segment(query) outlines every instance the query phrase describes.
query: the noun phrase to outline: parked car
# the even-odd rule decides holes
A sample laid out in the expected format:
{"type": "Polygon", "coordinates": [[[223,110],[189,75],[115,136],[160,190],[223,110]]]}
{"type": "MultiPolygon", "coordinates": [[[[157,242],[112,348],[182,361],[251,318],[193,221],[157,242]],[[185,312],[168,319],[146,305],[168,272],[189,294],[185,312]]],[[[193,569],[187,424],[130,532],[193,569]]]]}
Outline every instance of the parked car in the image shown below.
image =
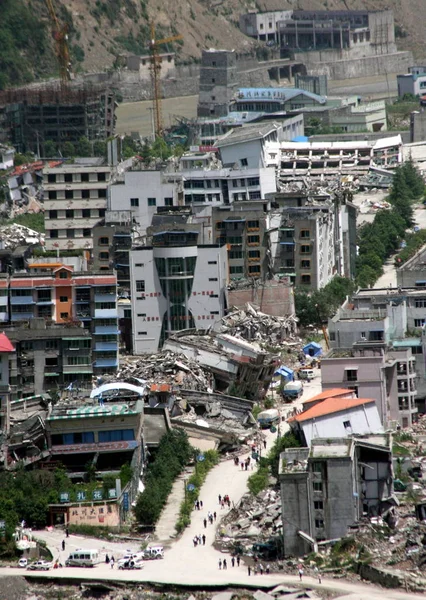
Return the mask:
{"type": "Polygon", "coordinates": [[[44,570],[46,571],[52,568],[52,564],[53,563],[42,560],[40,560],[30,564],[27,566],[27,570],[44,570]]]}
{"type": "Polygon", "coordinates": [[[153,547],[148,547],[144,552],[143,556],[145,560],[157,559],[161,559],[164,558],[164,547],[162,546],[151,546],[153,547]]]}
{"type": "Polygon", "coordinates": [[[142,552],[138,552],[140,553],[128,553],[118,560],[117,564],[118,568],[127,563],[131,564],[131,563],[135,564],[138,562],[142,561],[144,557],[144,553],[142,552]]]}
{"type": "Polygon", "coordinates": [[[139,561],[131,560],[130,560],[123,562],[119,561],[118,564],[118,569],[123,570],[138,570],[142,569],[144,565],[142,563],[139,559],[139,561]]]}
{"type": "Polygon", "coordinates": [[[18,562],[18,567],[21,568],[27,568],[28,564],[28,559],[26,558],[20,558],[18,562]]]}

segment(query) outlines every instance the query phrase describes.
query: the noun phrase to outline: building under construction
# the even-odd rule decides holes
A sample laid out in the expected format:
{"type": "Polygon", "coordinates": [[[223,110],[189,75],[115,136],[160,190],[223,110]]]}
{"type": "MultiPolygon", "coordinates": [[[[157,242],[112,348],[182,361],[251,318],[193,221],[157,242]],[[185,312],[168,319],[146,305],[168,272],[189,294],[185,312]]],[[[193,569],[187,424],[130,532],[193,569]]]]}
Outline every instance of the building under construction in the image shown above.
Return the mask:
{"type": "Polygon", "coordinates": [[[0,138],[14,146],[17,152],[33,152],[39,156],[44,156],[44,147],[47,141],[53,142],[57,148],[62,148],[65,142],[77,143],[84,136],[90,141],[105,140],[114,133],[115,121],[115,101],[113,92],[103,87],[86,85],[78,87],[51,85],[39,89],[21,88],[0,92],[0,138]]]}

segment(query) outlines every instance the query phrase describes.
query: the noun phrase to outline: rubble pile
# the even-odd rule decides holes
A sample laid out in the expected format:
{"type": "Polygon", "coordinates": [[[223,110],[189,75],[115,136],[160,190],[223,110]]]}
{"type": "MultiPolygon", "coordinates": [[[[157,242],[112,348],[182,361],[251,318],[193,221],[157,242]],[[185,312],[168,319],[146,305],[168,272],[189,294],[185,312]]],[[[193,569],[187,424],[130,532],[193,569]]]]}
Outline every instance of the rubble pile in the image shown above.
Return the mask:
{"type": "Polygon", "coordinates": [[[256,341],[270,345],[274,345],[279,344],[290,338],[291,341],[301,341],[296,337],[297,323],[297,318],[293,315],[286,317],[280,317],[268,315],[260,311],[253,305],[246,303],[244,310],[233,308],[226,316],[222,317],[219,329],[221,333],[225,333],[250,342],[256,341]]]}
{"type": "Polygon", "coordinates": [[[240,547],[245,555],[253,555],[253,545],[257,543],[265,543],[271,539],[282,535],[281,501],[279,492],[272,489],[268,489],[254,496],[246,493],[242,498],[238,506],[234,508],[222,522],[218,532],[216,544],[222,551],[232,552],[236,546],[240,547]]]}
{"type": "Polygon", "coordinates": [[[44,234],[38,232],[24,226],[14,223],[13,224],[0,227],[0,241],[3,249],[12,250],[25,245],[44,245],[44,234]]]}
{"type": "Polygon", "coordinates": [[[190,359],[183,354],[179,354],[169,351],[162,351],[155,354],[132,358],[128,357],[122,361],[123,366],[118,372],[109,378],[104,376],[104,380],[128,382],[141,384],[140,380],[144,380],[147,385],[152,384],[166,384],[184,389],[202,391],[212,391],[213,376],[209,371],[203,368],[195,361],[190,359]]]}

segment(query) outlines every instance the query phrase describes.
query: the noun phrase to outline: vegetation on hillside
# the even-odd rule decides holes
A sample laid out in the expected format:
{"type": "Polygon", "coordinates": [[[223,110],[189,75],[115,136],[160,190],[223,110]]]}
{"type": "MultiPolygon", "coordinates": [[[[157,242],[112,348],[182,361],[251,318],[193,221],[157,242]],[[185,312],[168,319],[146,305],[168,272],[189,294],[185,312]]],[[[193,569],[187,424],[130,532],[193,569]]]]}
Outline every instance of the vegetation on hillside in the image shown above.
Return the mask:
{"type": "Polygon", "coordinates": [[[323,288],[313,292],[309,295],[302,291],[295,290],[294,296],[296,313],[301,327],[306,327],[310,325],[320,325],[322,321],[326,321],[330,317],[332,317],[348,295],[352,293],[356,287],[354,282],[347,278],[336,276],[323,288]]]}

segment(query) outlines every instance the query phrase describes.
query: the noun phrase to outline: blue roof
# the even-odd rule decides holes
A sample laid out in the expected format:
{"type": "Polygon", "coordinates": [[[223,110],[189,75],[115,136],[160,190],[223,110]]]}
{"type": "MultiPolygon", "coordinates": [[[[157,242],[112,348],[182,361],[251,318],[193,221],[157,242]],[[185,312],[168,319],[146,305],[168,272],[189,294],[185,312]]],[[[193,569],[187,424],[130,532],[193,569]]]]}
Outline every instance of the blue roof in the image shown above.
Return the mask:
{"type": "Polygon", "coordinates": [[[297,136],[290,141],[295,142],[308,142],[309,140],[309,138],[305,136],[297,136]]]}
{"type": "Polygon", "coordinates": [[[291,377],[294,373],[294,371],[288,367],[281,365],[280,368],[275,371],[275,375],[281,375],[285,377],[290,375],[291,377]]]}
{"type": "Polygon", "coordinates": [[[314,100],[321,104],[326,104],[326,98],[305,90],[294,88],[287,88],[281,87],[279,88],[238,88],[236,95],[236,100],[276,100],[287,101],[297,96],[301,95],[314,100]]]}

